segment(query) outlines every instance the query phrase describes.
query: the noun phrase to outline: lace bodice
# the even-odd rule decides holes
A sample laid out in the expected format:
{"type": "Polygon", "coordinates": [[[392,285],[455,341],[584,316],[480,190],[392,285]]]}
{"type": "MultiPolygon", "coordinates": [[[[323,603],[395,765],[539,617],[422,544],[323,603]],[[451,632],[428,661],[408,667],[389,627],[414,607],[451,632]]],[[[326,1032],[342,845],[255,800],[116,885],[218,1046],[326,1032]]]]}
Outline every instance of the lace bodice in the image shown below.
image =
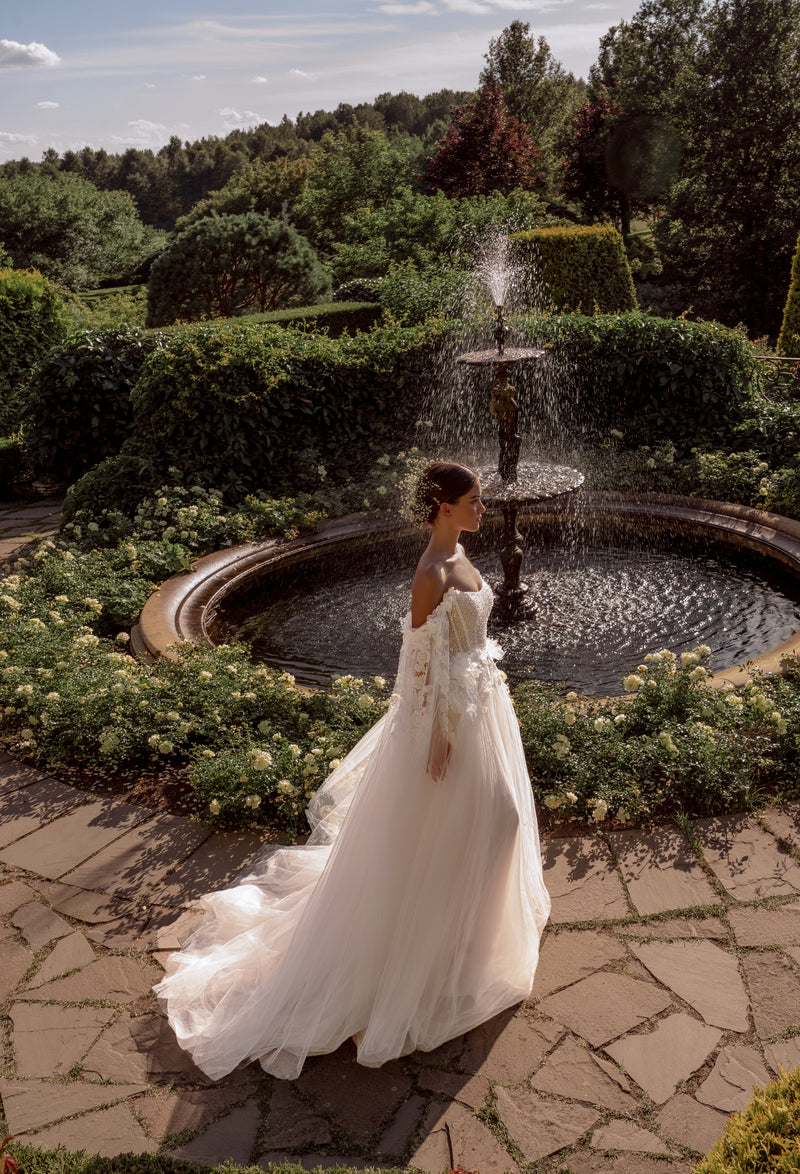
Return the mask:
{"type": "Polygon", "coordinates": [[[472,718],[491,692],[505,685],[493,661],[503,653],[495,642],[487,638],[487,625],[494,594],[485,581],[477,592],[449,589],[421,627],[412,628],[409,614],[404,623],[403,646],[390,718],[400,728],[405,728],[412,746],[424,750],[426,759],[436,759],[440,746],[453,743],[463,717],[472,718]]]}
{"type": "Polygon", "coordinates": [[[484,582],[478,591],[464,591],[450,588],[441,602],[440,607],[447,601],[449,622],[449,647],[451,657],[481,648],[486,641],[487,625],[493,602],[493,593],[488,583],[484,582]],[[448,595],[453,595],[452,600],[446,600],[448,595]]]}

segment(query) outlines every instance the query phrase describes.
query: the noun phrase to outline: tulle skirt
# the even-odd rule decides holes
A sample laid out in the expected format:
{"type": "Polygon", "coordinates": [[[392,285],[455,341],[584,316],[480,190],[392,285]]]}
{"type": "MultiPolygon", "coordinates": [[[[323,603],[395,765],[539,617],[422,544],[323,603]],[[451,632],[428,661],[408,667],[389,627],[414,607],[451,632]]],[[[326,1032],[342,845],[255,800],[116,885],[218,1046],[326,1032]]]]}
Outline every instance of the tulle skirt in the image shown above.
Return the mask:
{"type": "Polygon", "coordinates": [[[285,1079],[297,1078],[308,1055],[331,1052],[352,1036],[362,1065],[375,1066],[418,1049],[430,1050],[527,997],[531,991],[541,933],[549,912],[533,802],[516,717],[503,685],[491,691],[477,711],[461,721],[444,778],[436,782],[424,770],[408,768],[416,759],[386,716],[370,730],[323,787],[316,808],[328,817],[306,846],[270,850],[235,887],[204,897],[204,922],[180,952],[170,958],[165,979],[154,989],[181,1045],[211,1079],[220,1078],[245,1061],[257,1059],[268,1072],[285,1079]]]}

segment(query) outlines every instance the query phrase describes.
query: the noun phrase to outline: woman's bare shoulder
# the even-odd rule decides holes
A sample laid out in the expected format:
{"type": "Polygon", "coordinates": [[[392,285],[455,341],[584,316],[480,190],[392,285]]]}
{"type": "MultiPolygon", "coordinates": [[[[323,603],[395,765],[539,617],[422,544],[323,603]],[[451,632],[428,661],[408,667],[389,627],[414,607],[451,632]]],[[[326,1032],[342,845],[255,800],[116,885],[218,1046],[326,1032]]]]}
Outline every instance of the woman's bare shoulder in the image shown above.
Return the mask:
{"type": "Polygon", "coordinates": [[[424,624],[431,613],[438,605],[443,597],[447,586],[447,575],[445,566],[441,563],[421,560],[416,571],[412,587],[412,627],[416,628],[424,624]]]}

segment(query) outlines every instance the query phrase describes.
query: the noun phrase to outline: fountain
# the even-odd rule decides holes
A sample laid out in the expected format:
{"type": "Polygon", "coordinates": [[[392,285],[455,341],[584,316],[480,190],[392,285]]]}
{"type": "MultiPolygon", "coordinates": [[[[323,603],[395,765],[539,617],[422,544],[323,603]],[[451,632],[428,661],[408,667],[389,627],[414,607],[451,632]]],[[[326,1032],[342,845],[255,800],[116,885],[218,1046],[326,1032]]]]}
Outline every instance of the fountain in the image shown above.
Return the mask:
{"type": "Polygon", "coordinates": [[[514,367],[543,359],[545,352],[539,348],[525,347],[506,348],[509,329],[504,318],[504,304],[495,303],[496,323],[492,332],[497,349],[464,353],[456,359],[457,363],[479,367],[491,367],[497,375],[491,393],[490,413],[498,423],[499,453],[497,472],[479,469],[485,504],[489,507],[499,507],[503,517],[500,557],[503,570],[503,581],[498,589],[497,616],[504,622],[511,622],[535,610],[536,605],[529,597],[529,585],[520,579],[524,554],[523,538],[517,526],[519,508],[577,490],[584,481],[583,475],[570,467],[538,464],[519,467],[521,441],[518,402],[509,376],[514,367]]]}
{"type": "MultiPolygon", "coordinates": [[[[534,675],[589,692],[606,693],[647,652],[668,645],[679,649],[706,642],[723,663],[719,678],[744,679],[728,667],[754,655],[764,671],[777,671],[782,653],[800,648],[800,524],[740,506],[658,495],[581,493],[581,512],[587,532],[602,527],[601,555],[611,554],[613,587],[590,551],[560,553],[545,567],[546,538],[569,529],[571,512],[562,505],[584,481],[579,471],[555,465],[521,463],[518,404],[510,376],[515,367],[541,362],[544,352],[536,347],[509,347],[505,317],[509,280],[505,255],[486,266],[484,277],[494,302],[494,349],[461,354],[456,361],[469,368],[490,368],[495,377],[489,410],[498,425],[499,455],[496,469],[479,468],[485,501],[503,516],[499,552],[503,575],[498,609],[510,680],[534,675]],[[692,544],[700,554],[697,565],[709,562],[709,550],[757,556],[758,569],[772,566],[791,578],[788,600],[776,624],[774,598],[769,595],[757,616],[746,610],[735,620],[730,603],[750,588],[722,587],[718,566],[710,565],[704,586],[694,579],[692,544]],[[658,543],[683,556],[687,569],[674,578],[629,557],[632,549],[651,554],[658,543]],[[618,640],[617,659],[598,675],[573,676],[568,658],[581,666],[609,640],[618,640]],[[527,525],[541,538],[531,591],[522,579],[523,541],[518,524],[527,525]],[[716,634],[704,626],[716,616],[724,621],[716,634]],[[530,617],[534,592],[542,602],[534,621],[530,617]],[[672,605],[668,628],[661,626],[667,600],[672,605]],[[555,657],[540,643],[552,637],[555,657]]],[[[170,646],[182,640],[216,643],[239,638],[261,641],[263,660],[290,668],[301,680],[319,685],[336,672],[391,673],[396,662],[399,622],[408,604],[408,579],[420,549],[420,531],[387,514],[340,519],[294,541],[271,540],[223,550],[199,560],[193,572],[172,579],[150,598],[132,635],[132,649],[147,656],[171,655],[170,646]],[[324,633],[346,631],[345,644],[339,648],[323,646],[324,633]],[[268,648],[254,630],[257,616],[264,615],[268,648]],[[359,614],[357,631],[338,622],[342,614],[359,614]],[[285,610],[296,604],[295,617],[285,610]]],[[[500,520],[486,516],[479,557],[483,569],[496,555],[489,550],[500,520]]]]}

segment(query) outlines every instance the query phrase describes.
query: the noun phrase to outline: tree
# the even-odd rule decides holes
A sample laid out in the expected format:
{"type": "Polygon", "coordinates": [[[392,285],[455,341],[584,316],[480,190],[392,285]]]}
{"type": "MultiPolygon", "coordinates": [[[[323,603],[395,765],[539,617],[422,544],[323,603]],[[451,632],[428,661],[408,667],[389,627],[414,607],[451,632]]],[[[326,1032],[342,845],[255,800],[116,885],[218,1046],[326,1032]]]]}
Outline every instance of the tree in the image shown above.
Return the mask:
{"type": "Polygon", "coordinates": [[[604,85],[599,85],[593,95],[580,107],[571,121],[573,132],[564,145],[564,156],[562,162],[562,190],[567,197],[580,203],[590,220],[613,219],[619,211],[619,195],[610,184],[606,166],[606,149],[613,125],[622,111],[621,106],[609,97],[604,85]]]}
{"type": "Polygon", "coordinates": [[[0,223],[5,247],[16,268],[35,267],[49,277],[74,289],[90,288],[102,280],[115,279],[123,282],[163,247],[163,234],[142,224],[133,201],[127,193],[100,191],[91,183],[74,174],[33,170],[0,178],[0,223]]]}
{"type": "Polygon", "coordinates": [[[207,216],[239,214],[253,212],[273,218],[286,217],[290,220],[301,201],[313,164],[310,158],[304,156],[294,160],[281,157],[270,161],[257,160],[253,165],[238,173],[220,190],[197,202],[188,214],[177,220],[176,229],[180,231],[207,216]]]}
{"type": "Polygon", "coordinates": [[[797,235],[797,195],[800,172],[800,0],[720,0],[704,11],[691,74],[685,74],[680,97],[680,121],[687,143],[681,177],[674,185],[657,233],[668,279],[681,281],[695,307],[733,324],[742,320],[754,334],[777,334],[797,235]]]}
{"type": "Polygon", "coordinates": [[[685,104],[685,84],[694,71],[696,50],[702,36],[701,19],[708,0],[644,0],[631,20],[614,26],[601,38],[598,59],[589,72],[590,93],[596,93],[601,85],[613,94],[629,118],[645,114],[682,122],[685,104]]]}
{"type": "Polygon", "coordinates": [[[500,87],[508,113],[526,124],[539,146],[547,152],[559,137],[579,100],[580,90],[573,75],[567,72],[554,57],[544,36],[534,39],[528,23],[515,20],[497,37],[490,40],[485,66],[480,75],[479,84],[500,87]]]}
{"type": "Polygon", "coordinates": [[[312,156],[313,167],[297,212],[297,224],[321,253],[330,253],[336,244],[347,239],[349,226],[360,216],[387,202],[402,188],[411,184],[418,159],[414,140],[406,136],[397,136],[390,140],[384,132],[354,125],[335,134],[325,133],[312,156]]]}
{"type": "Polygon", "coordinates": [[[433,192],[441,190],[448,196],[488,195],[496,191],[506,194],[516,188],[532,189],[540,185],[543,177],[538,148],[521,122],[507,112],[499,87],[486,85],[477,98],[454,110],[448,131],[437,147],[435,155],[427,160],[424,177],[433,192]]]}
{"type": "Polygon", "coordinates": [[[180,232],[152,267],[148,290],[148,326],[159,326],[182,319],[192,321],[207,317],[231,317],[251,311],[269,311],[287,306],[312,303],[329,292],[331,282],[308,241],[286,223],[253,213],[207,217],[180,232]]]}

